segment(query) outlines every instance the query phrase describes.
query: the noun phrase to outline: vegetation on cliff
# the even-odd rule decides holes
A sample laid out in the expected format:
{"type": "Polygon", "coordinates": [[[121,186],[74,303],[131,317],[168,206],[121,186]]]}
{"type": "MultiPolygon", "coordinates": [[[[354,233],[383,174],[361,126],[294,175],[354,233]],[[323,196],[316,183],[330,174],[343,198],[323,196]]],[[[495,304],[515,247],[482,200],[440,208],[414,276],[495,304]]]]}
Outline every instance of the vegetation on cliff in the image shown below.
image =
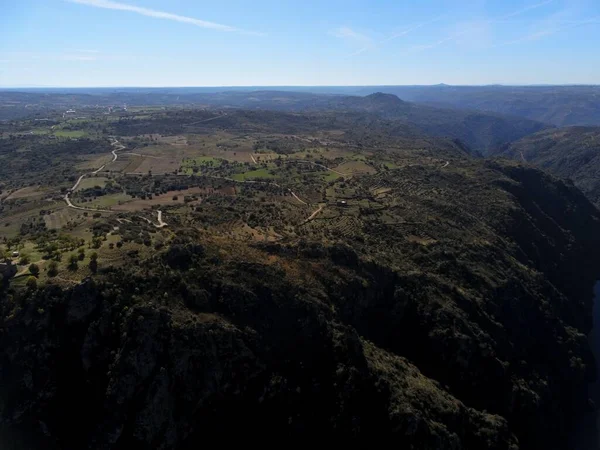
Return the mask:
{"type": "Polygon", "coordinates": [[[5,289],[0,304],[0,411],[3,424],[13,432],[34,430],[45,445],[60,448],[194,448],[214,436],[226,441],[240,435],[260,439],[321,436],[367,442],[390,437],[407,448],[539,449],[563,445],[572,417],[586,405],[585,382],[595,375],[585,335],[590,330],[591,286],[598,267],[600,214],[577,189],[540,172],[511,164],[472,160],[458,152],[450,165],[408,165],[337,182],[355,195],[346,205],[330,205],[327,215],[305,223],[281,239],[250,242],[221,231],[229,213],[246,219],[256,227],[297,214],[291,207],[276,214],[271,205],[280,194],[259,188],[235,199],[213,197],[165,231],[159,251],[122,253],[122,264],[102,265],[82,283],[69,287],[49,281],[35,287],[5,289]],[[252,218],[260,204],[264,215],[252,218]]]}

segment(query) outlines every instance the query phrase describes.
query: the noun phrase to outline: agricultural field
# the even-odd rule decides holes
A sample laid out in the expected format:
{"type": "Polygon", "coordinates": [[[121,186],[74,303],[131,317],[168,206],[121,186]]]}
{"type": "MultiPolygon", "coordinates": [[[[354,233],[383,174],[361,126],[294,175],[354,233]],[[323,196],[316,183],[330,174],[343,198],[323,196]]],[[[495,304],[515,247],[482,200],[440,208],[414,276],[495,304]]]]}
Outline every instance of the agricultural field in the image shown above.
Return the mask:
{"type": "Polygon", "coordinates": [[[69,138],[81,138],[87,136],[87,134],[85,131],[71,130],[55,130],[53,134],[58,137],[69,138]]]}
{"type": "MultiPolygon", "coordinates": [[[[452,149],[444,156],[435,155],[424,145],[417,148],[396,141],[390,148],[369,146],[357,141],[350,146],[345,132],[324,127],[317,132],[294,129],[288,134],[245,124],[245,115],[228,114],[229,124],[203,119],[184,126],[185,133],[177,125],[169,132],[170,115],[178,111],[152,110],[135,110],[125,122],[122,113],[79,119],[54,117],[52,123],[32,122],[23,126],[34,133],[18,136],[15,151],[22,157],[10,161],[0,195],[0,233],[5,251],[22,248],[35,259],[46,262],[56,260],[62,277],[44,277],[47,282],[70,283],[89,275],[87,250],[96,250],[98,264],[118,264],[127,259],[124,252],[138,255],[156,246],[162,246],[181,229],[194,229],[234,241],[271,242],[320,235],[328,237],[362,235],[372,223],[391,224],[409,220],[410,213],[406,210],[400,219],[395,212],[403,208],[397,195],[423,195],[434,198],[442,192],[424,191],[414,184],[402,182],[401,171],[413,167],[418,160],[423,170],[438,170],[446,160],[453,158],[452,149]],[[74,269],[66,260],[81,249],[86,253],[74,269]]],[[[468,170],[455,163],[451,170],[468,170]]]]}
{"type": "Polygon", "coordinates": [[[87,177],[82,180],[78,186],[77,190],[82,190],[92,188],[97,186],[101,188],[105,187],[109,179],[105,177],[99,176],[95,176],[93,177],[87,177]]]}

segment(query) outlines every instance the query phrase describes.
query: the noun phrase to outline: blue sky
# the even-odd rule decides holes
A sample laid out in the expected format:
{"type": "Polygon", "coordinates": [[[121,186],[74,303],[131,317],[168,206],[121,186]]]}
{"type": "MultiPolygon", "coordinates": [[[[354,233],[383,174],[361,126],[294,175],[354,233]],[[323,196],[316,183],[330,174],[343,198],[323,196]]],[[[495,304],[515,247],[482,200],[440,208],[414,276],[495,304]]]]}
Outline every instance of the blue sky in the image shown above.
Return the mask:
{"type": "Polygon", "coordinates": [[[252,1],[232,0],[205,1],[195,0],[0,0],[0,86],[231,86],[431,84],[550,84],[579,83],[600,84],[600,0],[256,0],[252,1]]]}

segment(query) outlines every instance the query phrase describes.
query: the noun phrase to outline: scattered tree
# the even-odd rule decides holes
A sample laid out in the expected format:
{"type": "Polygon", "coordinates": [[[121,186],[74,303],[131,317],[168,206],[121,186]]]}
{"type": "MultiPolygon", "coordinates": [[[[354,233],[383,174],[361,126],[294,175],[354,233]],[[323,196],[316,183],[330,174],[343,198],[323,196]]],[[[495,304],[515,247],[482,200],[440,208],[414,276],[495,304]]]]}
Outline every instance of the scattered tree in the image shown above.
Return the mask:
{"type": "Polygon", "coordinates": [[[95,274],[97,271],[98,267],[98,263],[96,259],[91,259],[88,266],[91,272],[95,274]]]}
{"type": "Polygon", "coordinates": [[[39,275],[40,271],[39,267],[36,264],[32,263],[29,267],[29,272],[35,277],[37,277],[39,275]]]}
{"type": "Polygon", "coordinates": [[[73,254],[69,256],[69,260],[68,269],[72,271],[73,271],[77,270],[78,266],[78,259],[77,255],[73,254]]]}
{"type": "Polygon", "coordinates": [[[36,289],[37,287],[37,280],[34,276],[30,276],[27,280],[26,285],[28,289],[36,289]]]}
{"type": "Polygon", "coordinates": [[[47,272],[49,277],[55,277],[58,273],[58,263],[55,261],[53,260],[49,262],[48,267],[48,272],[47,272]]]}

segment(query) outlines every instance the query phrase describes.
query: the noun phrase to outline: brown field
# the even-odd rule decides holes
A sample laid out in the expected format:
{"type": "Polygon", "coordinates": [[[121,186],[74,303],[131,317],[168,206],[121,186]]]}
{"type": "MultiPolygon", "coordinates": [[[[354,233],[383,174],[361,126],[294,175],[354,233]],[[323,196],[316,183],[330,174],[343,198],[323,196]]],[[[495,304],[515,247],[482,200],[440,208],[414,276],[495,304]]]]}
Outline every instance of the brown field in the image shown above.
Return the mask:
{"type": "Polygon", "coordinates": [[[112,211],[126,211],[130,212],[135,211],[140,211],[151,208],[155,206],[161,206],[182,205],[184,202],[184,197],[192,195],[229,195],[227,196],[235,195],[235,188],[232,186],[228,186],[217,190],[210,188],[203,188],[197,187],[179,191],[171,191],[167,193],[155,196],[151,199],[141,199],[137,198],[131,201],[112,207],[112,211]],[[173,196],[177,196],[177,200],[173,200],[173,196]]]}
{"type": "Polygon", "coordinates": [[[181,159],[175,158],[160,158],[140,157],[141,160],[136,169],[132,170],[127,169],[125,173],[134,173],[145,174],[150,171],[154,174],[163,174],[178,171],[181,165],[181,159]]]}
{"type": "Polygon", "coordinates": [[[97,154],[92,155],[88,155],[81,158],[82,162],[76,165],[76,169],[84,171],[91,170],[95,170],[109,163],[113,159],[112,154],[108,153],[100,156],[96,155],[97,154]]]}
{"type": "Polygon", "coordinates": [[[172,145],[176,145],[180,146],[183,145],[188,145],[188,141],[186,136],[178,135],[174,136],[158,136],[157,140],[162,143],[172,145]]]}
{"type": "Polygon", "coordinates": [[[44,220],[47,228],[50,229],[60,229],[67,225],[67,223],[73,219],[78,218],[82,216],[82,212],[74,209],[69,208],[65,206],[65,207],[56,211],[49,215],[44,216],[44,220]]]}
{"type": "Polygon", "coordinates": [[[39,186],[29,186],[31,187],[26,187],[18,190],[12,193],[6,197],[6,200],[10,200],[27,198],[31,199],[35,197],[40,197],[44,196],[46,192],[39,186]]]}
{"type": "Polygon", "coordinates": [[[184,147],[172,145],[150,145],[152,146],[134,148],[133,150],[120,153],[123,155],[131,154],[135,154],[148,157],[161,158],[182,158],[191,151],[188,147],[184,147]]]}
{"type": "Polygon", "coordinates": [[[361,161],[350,161],[343,163],[336,167],[335,170],[342,173],[349,175],[354,174],[354,175],[363,174],[371,174],[376,173],[375,169],[367,164],[361,161]]]}
{"type": "Polygon", "coordinates": [[[132,159],[139,158],[133,155],[120,155],[117,161],[107,164],[105,170],[112,172],[124,172],[125,168],[132,164],[132,159]]]}
{"type": "Polygon", "coordinates": [[[121,171],[121,172],[126,173],[136,173],[140,165],[143,161],[143,158],[139,156],[133,155],[122,155],[121,157],[125,161],[127,161],[127,165],[125,165],[121,171]]]}

